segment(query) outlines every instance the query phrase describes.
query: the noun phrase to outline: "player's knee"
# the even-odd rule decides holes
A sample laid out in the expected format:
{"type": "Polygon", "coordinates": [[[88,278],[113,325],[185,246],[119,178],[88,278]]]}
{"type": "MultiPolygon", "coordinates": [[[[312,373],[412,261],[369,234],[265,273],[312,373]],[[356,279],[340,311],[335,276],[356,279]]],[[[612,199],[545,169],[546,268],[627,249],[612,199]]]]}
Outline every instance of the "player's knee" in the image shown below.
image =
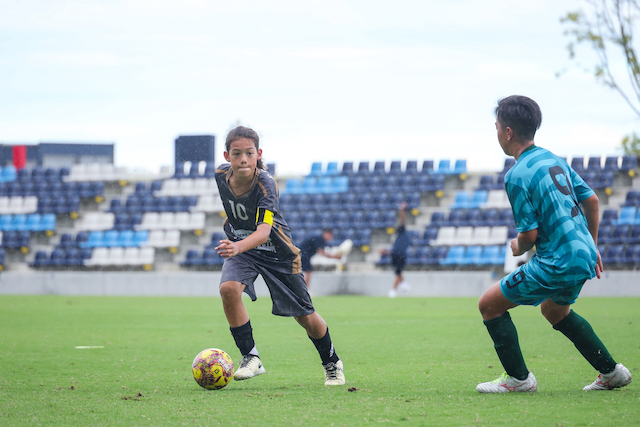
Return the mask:
{"type": "Polygon", "coordinates": [[[222,299],[225,300],[240,296],[242,291],[242,287],[239,282],[229,281],[220,284],[219,291],[222,299]]]}

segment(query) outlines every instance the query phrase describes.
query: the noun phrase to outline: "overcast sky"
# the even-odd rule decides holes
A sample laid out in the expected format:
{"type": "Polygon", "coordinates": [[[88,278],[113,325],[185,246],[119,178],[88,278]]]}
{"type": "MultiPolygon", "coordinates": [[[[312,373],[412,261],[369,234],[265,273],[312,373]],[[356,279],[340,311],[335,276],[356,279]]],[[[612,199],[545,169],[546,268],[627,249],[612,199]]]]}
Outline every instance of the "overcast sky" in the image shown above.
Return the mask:
{"type": "MultiPolygon", "coordinates": [[[[585,5],[580,1],[539,0],[534,2],[489,0],[289,1],[107,0],[103,1],[0,0],[0,143],[77,142],[114,142],[117,165],[158,172],[161,165],[173,164],[175,138],[180,135],[213,134],[217,139],[216,160],[221,163],[225,134],[237,123],[253,127],[261,135],[265,161],[276,164],[278,175],[308,174],[312,162],[378,160],[467,159],[469,170],[500,170],[505,158],[496,140],[493,110],[497,99],[517,93],[534,98],[542,108],[543,122],[535,142],[563,156],[620,155],[620,139],[638,128],[638,119],[617,94],[601,85],[568,58],[560,17],[585,5]]],[[[589,50],[578,51],[583,67],[591,66],[589,50]]]]}

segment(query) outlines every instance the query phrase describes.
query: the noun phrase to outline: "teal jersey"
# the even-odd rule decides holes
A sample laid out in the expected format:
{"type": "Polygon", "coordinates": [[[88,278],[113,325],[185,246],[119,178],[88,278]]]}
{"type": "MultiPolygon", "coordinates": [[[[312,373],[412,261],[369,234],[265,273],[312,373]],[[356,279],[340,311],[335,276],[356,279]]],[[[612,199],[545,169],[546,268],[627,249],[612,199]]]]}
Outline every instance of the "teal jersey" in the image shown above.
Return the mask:
{"type": "Polygon", "coordinates": [[[535,262],[546,276],[565,281],[579,280],[594,277],[597,258],[597,249],[593,238],[589,232],[586,219],[578,203],[592,196],[594,192],[574,170],[568,165],[566,161],[547,150],[533,145],[522,153],[515,164],[505,176],[505,186],[512,208],[517,230],[522,233],[538,228],[538,236],[535,243],[537,252],[535,262]]]}

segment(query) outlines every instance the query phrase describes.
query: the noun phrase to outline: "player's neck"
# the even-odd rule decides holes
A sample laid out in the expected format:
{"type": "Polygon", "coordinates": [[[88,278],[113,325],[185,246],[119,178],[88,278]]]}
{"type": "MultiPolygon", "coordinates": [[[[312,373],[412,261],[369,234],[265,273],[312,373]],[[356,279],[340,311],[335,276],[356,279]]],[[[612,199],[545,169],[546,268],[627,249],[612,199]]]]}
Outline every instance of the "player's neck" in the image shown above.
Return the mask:
{"type": "Polygon", "coordinates": [[[516,161],[518,160],[518,159],[522,154],[524,152],[528,149],[534,145],[534,140],[529,140],[531,141],[527,141],[517,144],[516,143],[513,147],[512,154],[516,161]]]}
{"type": "Polygon", "coordinates": [[[246,192],[250,189],[253,182],[253,178],[255,174],[250,178],[239,177],[232,173],[230,177],[228,182],[231,189],[234,193],[240,195],[246,192]]]}

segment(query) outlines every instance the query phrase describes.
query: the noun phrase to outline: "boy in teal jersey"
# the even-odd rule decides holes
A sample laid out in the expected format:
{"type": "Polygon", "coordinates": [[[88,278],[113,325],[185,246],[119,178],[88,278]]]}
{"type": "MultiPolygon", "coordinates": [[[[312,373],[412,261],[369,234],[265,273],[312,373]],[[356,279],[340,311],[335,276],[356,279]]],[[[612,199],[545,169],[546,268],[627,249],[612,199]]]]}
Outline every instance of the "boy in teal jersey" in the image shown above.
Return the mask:
{"type": "Polygon", "coordinates": [[[601,258],[596,246],[599,221],[598,197],[565,161],[549,151],[534,145],[534,136],[541,123],[541,110],[535,101],[522,96],[512,96],[500,100],[495,111],[498,140],[505,154],[515,157],[516,163],[505,176],[505,186],[512,208],[518,234],[511,242],[513,256],[519,256],[536,246],[536,253],[529,262],[521,266],[483,293],[479,302],[479,308],[499,358],[506,372],[494,381],[478,384],[477,391],[484,393],[524,392],[537,390],[537,380],[527,368],[520,349],[516,329],[507,310],[520,305],[540,305],[542,314],[552,325],[570,339],[585,358],[600,374],[594,383],[584,386],[584,390],[609,390],[625,386],[631,382],[631,374],[627,368],[615,362],[588,322],[570,309],[586,280],[600,276],[603,269],[601,258]]]}

